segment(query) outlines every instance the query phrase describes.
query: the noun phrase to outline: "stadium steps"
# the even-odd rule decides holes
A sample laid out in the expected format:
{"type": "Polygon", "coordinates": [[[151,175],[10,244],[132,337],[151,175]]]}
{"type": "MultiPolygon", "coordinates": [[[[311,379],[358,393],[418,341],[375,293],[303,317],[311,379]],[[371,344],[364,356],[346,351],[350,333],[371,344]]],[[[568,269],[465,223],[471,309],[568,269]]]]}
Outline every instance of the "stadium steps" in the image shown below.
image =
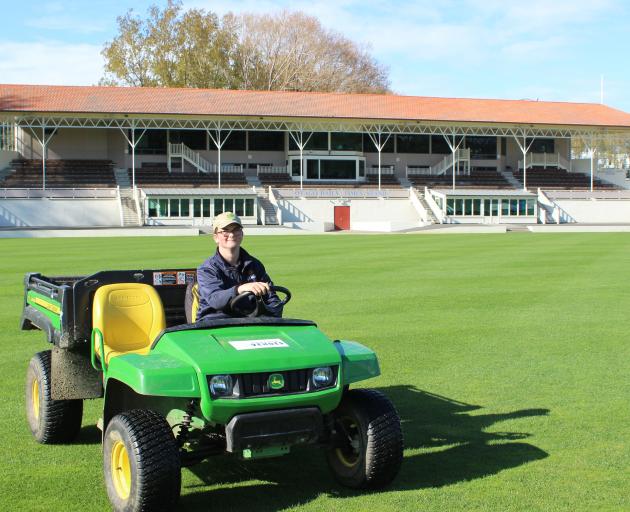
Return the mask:
{"type": "Polygon", "coordinates": [[[530,232],[530,231],[526,225],[514,224],[510,225],[506,225],[506,231],[509,232],[530,232]]]}
{"type": "Polygon", "coordinates": [[[504,177],[506,181],[516,189],[521,189],[522,187],[522,183],[521,183],[516,179],[511,171],[503,170],[504,171],[500,170],[498,172],[504,177]]]}
{"type": "Polygon", "coordinates": [[[428,214],[429,219],[432,224],[440,224],[439,220],[435,216],[432,210],[426,201],[423,193],[418,192],[418,198],[420,202],[427,212],[428,214]]]}
{"type": "Polygon", "coordinates": [[[123,226],[128,227],[132,226],[134,227],[142,225],[136,208],[136,203],[133,197],[133,190],[129,188],[120,190],[120,197],[123,219],[123,226]]]}
{"type": "Polygon", "coordinates": [[[126,168],[118,168],[114,169],[114,173],[116,182],[120,189],[129,189],[132,185],[126,168]]]}
{"type": "Polygon", "coordinates": [[[253,174],[245,172],[245,178],[248,185],[252,187],[260,188],[263,186],[257,174],[253,174]]]}
{"type": "Polygon", "coordinates": [[[402,187],[407,189],[413,186],[413,184],[406,178],[408,177],[400,177],[399,175],[398,180],[399,182],[402,187]]]}
{"type": "Polygon", "coordinates": [[[276,209],[272,203],[269,200],[266,194],[258,193],[258,199],[259,203],[262,208],[263,212],[263,225],[279,225],[276,209]]]}

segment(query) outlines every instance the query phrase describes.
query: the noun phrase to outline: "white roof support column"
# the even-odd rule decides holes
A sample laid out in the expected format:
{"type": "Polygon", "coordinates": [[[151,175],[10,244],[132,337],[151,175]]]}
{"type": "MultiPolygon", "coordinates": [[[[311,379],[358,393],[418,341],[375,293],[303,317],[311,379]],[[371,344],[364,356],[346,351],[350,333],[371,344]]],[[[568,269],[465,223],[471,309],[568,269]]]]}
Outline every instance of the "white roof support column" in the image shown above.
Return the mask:
{"type": "Polygon", "coordinates": [[[300,189],[303,190],[303,175],[304,177],[303,168],[303,151],[306,146],[310,140],[314,132],[310,132],[305,141],[304,136],[304,132],[301,126],[296,132],[290,131],[289,130],[289,134],[298,147],[300,152],[300,189]]]}
{"type": "Polygon", "coordinates": [[[596,144],[593,135],[589,137],[582,136],[581,138],[584,144],[590,158],[590,191],[593,192],[594,186],[595,157],[596,148],[596,144]]]}
{"type": "Polygon", "coordinates": [[[56,126],[54,129],[50,134],[51,135],[46,136],[45,129],[46,131],[46,125],[45,121],[42,121],[41,128],[41,139],[37,135],[36,131],[32,128],[31,133],[40,144],[42,149],[42,189],[45,190],[46,188],[46,168],[47,148],[50,141],[55,134],[58,128],[56,126]]]}
{"type": "Polygon", "coordinates": [[[529,145],[527,145],[526,140],[527,136],[527,132],[523,130],[522,135],[522,144],[517,135],[513,135],[514,139],[521,150],[523,155],[523,187],[524,191],[527,188],[526,183],[526,167],[527,169],[526,161],[526,157],[527,153],[531,147],[535,139],[533,136],[529,145]]]}
{"type": "Polygon", "coordinates": [[[221,188],[221,150],[226,141],[227,141],[233,130],[231,128],[225,137],[226,138],[222,138],[222,127],[220,123],[218,123],[216,129],[212,130],[208,129],[206,130],[210,139],[213,141],[217,150],[217,161],[218,183],[218,188],[221,188]],[[214,137],[212,131],[216,132],[214,137]]]}
{"type": "Polygon", "coordinates": [[[148,128],[145,128],[136,140],[135,133],[136,127],[134,122],[130,126],[131,134],[131,140],[125,132],[125,128],[121,127],[119,128],[125,139],[132,149],[132,187],[135,193],[136,186],[135,181],[135,171],[136,167],[135,162],[135,150],[137,145],[141,140],[148,128]]]}
{"type": "Polygon", "coordinates": [[[383,148],[384,148],[392,134],[391,131],[387,133],[387,137],[383,143],[381,137],[383,133],[382,127],[378,125],[376,133],[366,132],[375,146],[378,152],[378,189],[381,190],[381,153],[383,148]]]}
{"type": "Polygon", "coordinates": [[[452,152],[452,190],[455,190],[456,186],[455,177],[455,170],[456,162],[455,164],[456,157],[456,153],[463,142],[465,137],[461,135],[460,141],[456,143],[456,135],[454,131],[451,133],[452,142],[446,134],[442,134],[452,152]]]}

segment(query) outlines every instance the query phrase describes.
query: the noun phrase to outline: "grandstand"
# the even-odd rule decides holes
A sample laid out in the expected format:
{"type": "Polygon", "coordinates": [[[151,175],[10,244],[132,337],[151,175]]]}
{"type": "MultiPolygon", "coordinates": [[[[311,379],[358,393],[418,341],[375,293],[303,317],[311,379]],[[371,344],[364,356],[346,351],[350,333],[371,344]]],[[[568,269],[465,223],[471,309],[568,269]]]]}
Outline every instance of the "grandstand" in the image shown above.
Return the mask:
{"type": "Polygon", "coordinates": [[[603,105],[501,100],[479,100],[350,94],[139,88],[0,85],[0,225],[6,225],[179,225],[208,226],[216,214],[227,209],[237,209],[249,223],[280,224],[327,229],[338,225],[337,212],[350,217],[349,227],[356,229],[405,229],[433,223],[491,223],[588,222],[589,214],[567,211],[558,201],[575,210],[586,207],[577,200],[568,203],[553,191],[581,191],[598,196],[598,223],[610,211],[610,222],[619,222],[628,199],[618,190],[628,188],[623,177],[598,176],[594,155],[588,161],[572,158],[572,140],[578,139],[594,149],[598,141],[625,140],[630,136],[630,115],[603,105]],[[372,142],[381,136],[388,142],[378,147],[372,142]],[[71,215],[79,206],[84,215],[71,215]]]}

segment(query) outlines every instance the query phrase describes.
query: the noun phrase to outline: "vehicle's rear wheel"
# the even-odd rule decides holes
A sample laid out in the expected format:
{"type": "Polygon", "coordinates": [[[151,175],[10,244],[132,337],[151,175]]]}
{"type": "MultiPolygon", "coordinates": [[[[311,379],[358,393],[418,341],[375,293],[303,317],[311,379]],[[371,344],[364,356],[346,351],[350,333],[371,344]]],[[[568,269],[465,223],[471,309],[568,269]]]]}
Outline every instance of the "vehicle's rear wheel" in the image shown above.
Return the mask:
{"type": "Polygon", "coordinates": [[[327,454],[328,462],[336,479],[345,486],[353,488],[380,488],[391,482],[399,471],[403,455],[403,439],[399,416],[390,400],[383,394],[375,390],[358,389],[347,392],[334,414],[334,430],[332,434],[332,442],[327,454]]]}
{"type": "Polygon", "coordinates": [[[108,495],[114,510],[127,512],[157,510],[165,511],[174,509],[179,497],[181,485],[181,464],[179,450],[169,425],[164,418],[155,411],[136,409],[119,414],[111,419],[105,432],[103,445],[104,475],[108,495]]]}
{"type": "Polygon", "coordinates": [[[51,400],[51,351],[44,351],[36,354],[29,363],[27,371],[25,392],[26,404],[26,414],[29,426],[33,435],[38,442],[46,444],[69,442],[76,438],[81,428],[83,405],[82,400],[51,400]]]}

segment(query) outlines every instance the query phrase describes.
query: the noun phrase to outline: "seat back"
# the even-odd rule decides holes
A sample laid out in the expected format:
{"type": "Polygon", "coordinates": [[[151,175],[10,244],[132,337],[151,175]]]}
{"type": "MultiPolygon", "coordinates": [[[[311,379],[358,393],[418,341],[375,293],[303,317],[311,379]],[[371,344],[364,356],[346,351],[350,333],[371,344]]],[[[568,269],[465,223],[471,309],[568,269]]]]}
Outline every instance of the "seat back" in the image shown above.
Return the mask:
{"type": "MultiPolygon", "coordinates": [[[[103,286],[97,289],[93,302],[93,330],[99,329],[102,334],[106,362],[113,354],[128,352],[147,353],[154,339],[166,326],[163,305],[158,293],[151,285],[138,283],[118,283],[103,286]]],[[[100,340],[95,336],[95,352],[100,355],[100,340]]]]}
{"type": "Polygon", "coordinates": [[[194,282],[187,285],[185,297],[185,310],[186,318],[188,323],[195,323],[197,319],[197,315],[199,307],[199,290],[198,283],[194,282]]]}

